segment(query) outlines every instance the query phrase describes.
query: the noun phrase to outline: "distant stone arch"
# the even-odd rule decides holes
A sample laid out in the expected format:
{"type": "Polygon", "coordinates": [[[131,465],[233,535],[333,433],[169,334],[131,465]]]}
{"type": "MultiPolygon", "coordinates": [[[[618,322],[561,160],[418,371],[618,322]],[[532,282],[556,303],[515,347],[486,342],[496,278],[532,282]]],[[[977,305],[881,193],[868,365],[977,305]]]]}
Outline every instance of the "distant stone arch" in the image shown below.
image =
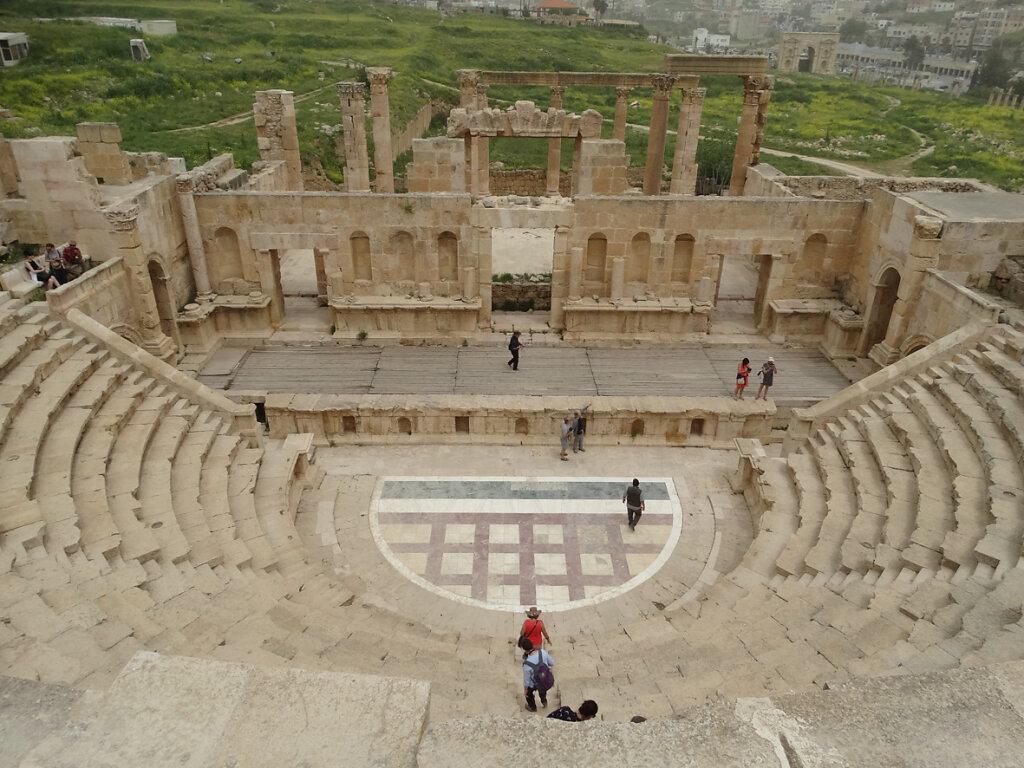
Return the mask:
{"type": "Polygon", "coordinates": [[[817,74],[834,74],[839,40],[839,33],[784,33],[778,45],[777,70],[785,72],[793,72],[804,71],[817,74]]]}
{"type": "Polygon", "coordinates": [[[816,233],[809,236],[805,242],[795,266],[795,279],[800,282],[819,283],[824,267],[828,244],[826,236],[820,233],[816,233]]]}

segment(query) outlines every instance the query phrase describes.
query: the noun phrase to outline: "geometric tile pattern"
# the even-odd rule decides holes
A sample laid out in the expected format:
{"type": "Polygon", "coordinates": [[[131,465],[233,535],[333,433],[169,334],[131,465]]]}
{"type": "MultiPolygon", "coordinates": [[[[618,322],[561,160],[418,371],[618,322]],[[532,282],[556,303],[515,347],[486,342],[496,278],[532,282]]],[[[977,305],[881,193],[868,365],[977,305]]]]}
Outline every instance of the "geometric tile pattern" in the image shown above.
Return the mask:
{"type": "Polygon", "coordinates": [[[562,610],[589,605],[617,596],[649,578],[668,559],[680,535],[683,516],[674,484],[670,478],[642,479],[646,509],[636,531],[629,531],[622,495],[633,478],[618,480],[603,478],[388,478],[379,480],[371,506],[371,530],[383,554],[406,577],[434,593],[462,603],[495,609],[520,611],[531,605],[562,610]]]}

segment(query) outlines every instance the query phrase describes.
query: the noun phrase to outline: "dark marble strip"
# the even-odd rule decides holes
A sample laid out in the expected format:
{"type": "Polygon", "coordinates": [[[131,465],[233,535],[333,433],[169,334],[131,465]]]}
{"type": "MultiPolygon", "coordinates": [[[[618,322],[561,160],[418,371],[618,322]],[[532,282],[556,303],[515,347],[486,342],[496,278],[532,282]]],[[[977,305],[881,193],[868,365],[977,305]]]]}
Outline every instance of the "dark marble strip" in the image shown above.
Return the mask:
{"type": "MultiPolygon", "coordinates": [[[[381,499],[500,499],[533,500],[549,499],[560,500],[596,500],[621,499],[628,485],[624,482],[586,481],[532,481],[496,480],[384,480],[381,491],[381,499]]],[[[640,483],[647,501],[661,501],[670,499],[666,482],[640,483]]]]}
{"type": "MultiPolygon", "coordinates": [[[[610,516],[618,513],[562,512],[503,512],[491,513],[469,512],[427,512],[415,511],[403,512],[383,511],[378,513],[378,521],[382,524],[475,524],[488,525],[497,524],[528,525],[541,524],[566,525],[571,520],[577,525],[608,525],[610,516]]],[[[645,525],[671,525],[673,521],[673,514],[644,512],[642,517],[645,525]]],[[[624,505],[620,511],[623,524],[628,519],[624,505]]]]}
{"type": "MultiPolygon", "coordinates": [[[[432,546],[430,542],[387,542],[388,546],[394,553],[427,553],[432,546]]],[[[633,544],[625,542],[624,547],[626,554],[660,553],[664,548],[664,543],[643,543],[633,544]]],[[[453,553],[471,553],[476,551],[476,543],[443,543],[442,548],[442,554],[453,553]]],[[[535,543],[533,547],[533,553],[549,553],[558,554],[565,552],[566,544],[559,544],[535,543]]],[[[491,543],[489,547],[489,553],[519,553],[521,549],[521,544],[513,544],[491,543]]],[[[580,552],[587,554],[602,554],[605,550],[596,548],[589,548],[580,552]]]]}

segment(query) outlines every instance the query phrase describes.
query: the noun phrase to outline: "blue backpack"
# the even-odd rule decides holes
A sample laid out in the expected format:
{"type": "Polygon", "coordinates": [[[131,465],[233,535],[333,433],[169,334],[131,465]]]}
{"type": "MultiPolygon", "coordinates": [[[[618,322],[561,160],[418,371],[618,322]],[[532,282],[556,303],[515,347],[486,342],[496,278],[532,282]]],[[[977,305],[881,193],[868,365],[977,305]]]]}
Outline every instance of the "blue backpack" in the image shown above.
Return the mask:
{"type": "Polygon", "coordinates": [[[545,692],[552,688],[554,684],[554,678],[552,670],[543,660],[543,651],[538,650],[538,661],[534,663],[524,659],[524,664],[531,667],[534,671],[534,680],[536,687],[539,691],[545,692]]]}

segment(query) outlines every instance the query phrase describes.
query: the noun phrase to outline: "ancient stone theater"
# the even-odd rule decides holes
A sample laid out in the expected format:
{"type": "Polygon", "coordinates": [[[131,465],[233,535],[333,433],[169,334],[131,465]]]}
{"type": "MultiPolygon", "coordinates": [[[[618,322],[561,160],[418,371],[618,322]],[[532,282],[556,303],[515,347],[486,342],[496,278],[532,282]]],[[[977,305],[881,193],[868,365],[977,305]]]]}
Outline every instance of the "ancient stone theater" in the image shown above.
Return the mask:
{"type": "Polygon", "coordinates": [[[410,139],[412,163],[393,173],[405,134],[390,124],[388,67],[368,67],[366,81],[337,83],[343,117],[344,191],[306,191],[292,92],[257,91],[253,111],[261,160],[247,171],[223,154],[195,168],[162,153],[125,151],[117,124],[80,123],[76,135],[0,141],[0,232],[12,255],[35,244],[76,242],[84,256],[61,286],[46,290],[11,258],[0,279],[0,764],[14,766],[521,766],[530,756],[549,766],[1018,766],[1024,738],[1024,199],[968,178],[786,177],[759,157],[773,84],[762,57],[667,56],[661,73],[457,71],[445,136],[410,139]],[[731,75],[742,98],[731,179],[721,194],[696,194],[704,76],[731,75]],[[525,710],[520,634],[539,608],[556,677],[546,711],[597,701],[598,719],[571,726],[525,710]],[[653,93],[645,167],[631,169],[625,142],[628,107],[638,88],[653,93]],[[543,141],[548,167],[515,175],[490,161],[493,142],[543,141]],[[562,109],[566,90],[615,94],[615,115],[562,109]],[[489,87],[550,89],[549,102],[489,100],[489,87]],[[631,526],[623,500],[637,477],[645,507],[631,526]],[[514,329],[523,343],[515,371],[507,349],[514,329]],[[534,274],[517,289],[501,275],[534,274]]]}

